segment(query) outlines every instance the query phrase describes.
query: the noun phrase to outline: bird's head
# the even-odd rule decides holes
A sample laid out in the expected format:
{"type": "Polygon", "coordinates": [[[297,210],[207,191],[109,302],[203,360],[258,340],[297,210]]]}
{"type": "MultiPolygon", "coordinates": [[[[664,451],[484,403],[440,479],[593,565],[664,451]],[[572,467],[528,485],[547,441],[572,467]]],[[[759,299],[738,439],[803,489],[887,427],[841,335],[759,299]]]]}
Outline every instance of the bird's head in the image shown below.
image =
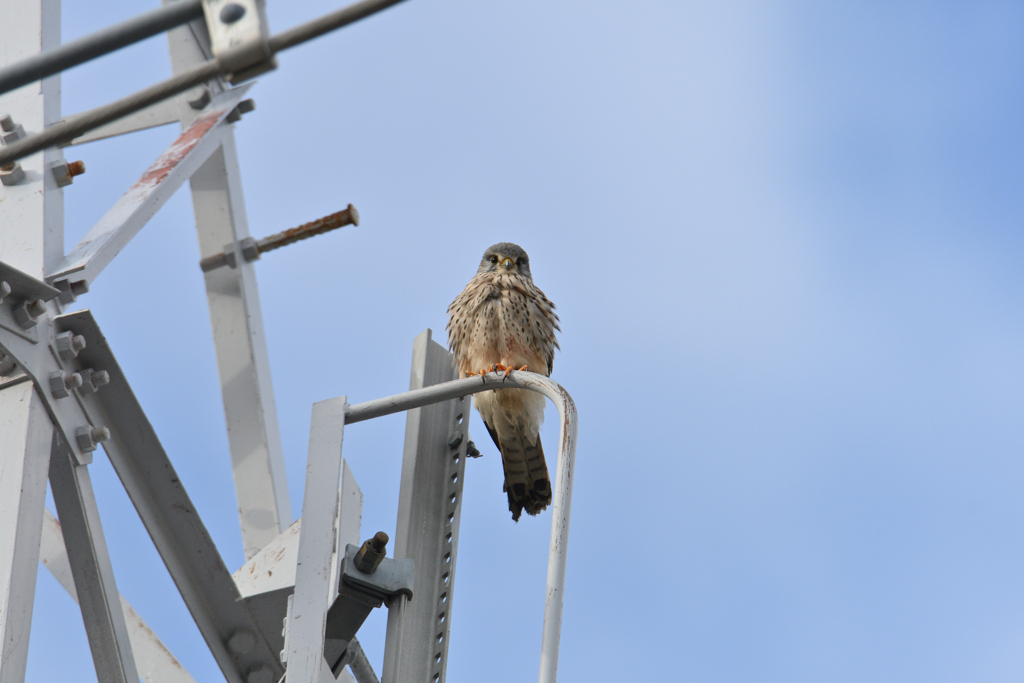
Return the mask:
{"type": "Polygon", "coordinates": [[[477,274],[490,273],[516,273],[532,280],[528,256],[522,248],[513,243],[503,242],[489,247],[484,254],[477,274]]]}

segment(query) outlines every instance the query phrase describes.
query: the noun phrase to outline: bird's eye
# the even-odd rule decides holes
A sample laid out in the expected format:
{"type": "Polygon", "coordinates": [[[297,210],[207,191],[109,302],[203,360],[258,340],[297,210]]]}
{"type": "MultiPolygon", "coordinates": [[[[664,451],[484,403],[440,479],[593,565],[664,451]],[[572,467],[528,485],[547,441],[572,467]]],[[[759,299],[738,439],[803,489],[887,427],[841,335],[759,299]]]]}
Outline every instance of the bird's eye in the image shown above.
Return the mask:
{"type": "Polygon", "coordinates": [[[494,255],[493,254],[490,258],[490,262],[493,264],[497,264],[498,262],[498,257],[494,255]]]}

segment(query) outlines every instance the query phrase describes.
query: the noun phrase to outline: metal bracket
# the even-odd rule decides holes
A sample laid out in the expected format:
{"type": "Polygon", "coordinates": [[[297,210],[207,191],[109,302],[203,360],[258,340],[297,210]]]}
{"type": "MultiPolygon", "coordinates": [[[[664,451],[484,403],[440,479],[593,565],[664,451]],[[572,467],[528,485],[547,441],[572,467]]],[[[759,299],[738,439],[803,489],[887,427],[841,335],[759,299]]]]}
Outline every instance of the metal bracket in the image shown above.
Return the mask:
{"type": "Polygon", "coordinates": [[[413,595],[413,577],[414,561],[408,558],[397,560],[385,557],[375,571],[371,575],[360,571],[355,567],[355,556],[360,547],[347,543],[341,570],[341,584],[357,588],[377,595],[384,601],[398,594],[404,594],[411,599],[413,595]]]}
{"type": "Polygon", "coordinates": [[[230,72],[229,81],[234,85],[276,68],[277,64],[270,46],[264,0],[203,0],[203,6],[214,54],[226,70],[230,72]]]}

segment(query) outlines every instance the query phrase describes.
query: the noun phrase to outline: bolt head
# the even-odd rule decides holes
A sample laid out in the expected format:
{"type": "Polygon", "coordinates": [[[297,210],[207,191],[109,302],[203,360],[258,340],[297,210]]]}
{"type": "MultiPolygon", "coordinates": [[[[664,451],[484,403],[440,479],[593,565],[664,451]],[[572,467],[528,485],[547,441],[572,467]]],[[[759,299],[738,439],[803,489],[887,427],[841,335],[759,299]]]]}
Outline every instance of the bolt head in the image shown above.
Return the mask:
{"type": "Polygon", "coordinates": [[[252,632],[246,629],[240,629],[233,634],[227,643],[230,650],[236,654],[244,654],[251,651],[254,647],[256,643],[256,637],[252,632]]]}
{"type": "Polygon", "coordinates": [[[454,449],[458,448],[462,442],[463,438],[463,435],[461,431],[454,431],[450,436],[447,443],[450,449],[454,449]]]}
{"type": "Polygon", "coordinates": [[[64,372],[60,370],[55,370],[50,373],[48,380],[51,393],[56,398],[64,398],[69,395],[68,391],[67,382],[68,378],[64,372]]]}
{"type": "Polygon", "coordinates": [[[63,360],[69,361],[75,358],[86,346],[86,341],[83,336],[73,334],[73,332],[68,331],[56,335],[55,342],[58,353],[63,360]]]}

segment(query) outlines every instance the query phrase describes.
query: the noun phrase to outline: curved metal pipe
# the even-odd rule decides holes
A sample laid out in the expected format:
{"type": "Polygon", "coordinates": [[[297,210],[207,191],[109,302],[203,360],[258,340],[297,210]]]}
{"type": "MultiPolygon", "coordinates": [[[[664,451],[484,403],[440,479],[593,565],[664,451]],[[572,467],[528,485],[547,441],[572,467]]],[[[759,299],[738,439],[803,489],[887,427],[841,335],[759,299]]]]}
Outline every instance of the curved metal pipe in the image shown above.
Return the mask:
{"type": "Polygon", "coordinates": [[[560,419],[560,441],[552,513],[552,528],[549,551],[545,608],[540,664],[539,683],[552,683],[556,681],[564,590],[576,439],[577,435],[577,412],[572,398],[562,386],[546,377],[535,373],[514,371],[507,377],[499,373],[450,381],[425,388],[346,407],[345,425],[489,390],[515,388],[531,390],[547,396],[558,408],[560,419]]]}

